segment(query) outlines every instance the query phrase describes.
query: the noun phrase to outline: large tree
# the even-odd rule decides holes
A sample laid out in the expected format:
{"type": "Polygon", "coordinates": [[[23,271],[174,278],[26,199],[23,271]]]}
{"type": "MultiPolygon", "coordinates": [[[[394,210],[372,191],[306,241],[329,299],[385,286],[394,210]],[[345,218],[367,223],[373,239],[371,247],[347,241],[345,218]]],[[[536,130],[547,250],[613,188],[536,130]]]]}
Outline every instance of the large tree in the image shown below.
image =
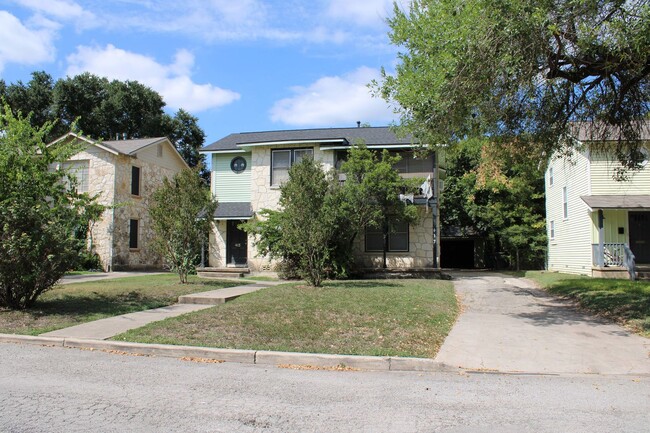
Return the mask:
{"type": "MultiPolygon", "coordinates": [[[[38,128],[48,121],[55,122],[50,128],[45,140],[52,141],[67,132],[73,127],[94,139],[113,140],[118,136],[122,138],[124,134],[129,138],[168,136],[190,167],[201,166],[204,162],[204,157],[197,152],[205,141],[205,133],[198,124],[198,119],[183,109],[179,109],[173,116],[164,111],[165,103],[161,95],[150,88],[136,81],[127,81],[111,80],[88,73],[60,79],[55,82],[50,75],[42,71],[32,72],[32,79],[26,83],[19,81],[8,85],[0,79],[0,97],[4,97],[15,114],[20,112],[24,115],[31,113],[30,119],[32,126],[38,128]]],[[[202,176],[207,179],[209,174],[202,168],[202,176]]]]}
{"type": "Polygon", "coordinates": [[[538,268],[544,265],[546,245],[544,186],[544,179],[541,167],[534,159],[528,146],[521,142],[507,147],[494,146],[487,139],[469,139],[463,141],[447,152],[445,188],[441,203],[442,227],[459,229],[461,233],[478,233],[488,241],[487,256],[488,265],[494,267],[508,265],[513,268],[538,268]],[[504,257],[507,263],[502,263],[504,257]]]}
{"type": "Polygon", "coordinates": [[[31,126],[29,118],[14,116],[8,105],[4,105],[0,111],[0,307],[22,309],[32,306],[39,296],[53,286],[67,270],[74,268],[86,251],[86,238],[89,222],[99,217],[103,210],[88,193],[78,194],[74,188],[76,181],[73,175],[60,169],[60,164],[82,149],[80,143],[63,142],[55,146],[47,146],[44,140],[52,126],[49,122],[37,129],[31,126]]]}
{"type": "Polygon", "coordinates": [[[407,11],[395,6],[393,17],[389,19],[391,42],[401,49],[395,76],[384,72],[381,83],[374,83],[376,91],[398,107],[403,125],[426,143],[452,145],[471,136],[489,136],[494,144],[512,143],[515,138],[536,144],[535,152],[541,159],[556,150],[575,122],[591,122],[593,139],[608,139],[626,168],[636,169],[640,161],[639,142],[640,120],[647,118],[650,108],[650,5],[644,0],[412,0],[407,11]]]}

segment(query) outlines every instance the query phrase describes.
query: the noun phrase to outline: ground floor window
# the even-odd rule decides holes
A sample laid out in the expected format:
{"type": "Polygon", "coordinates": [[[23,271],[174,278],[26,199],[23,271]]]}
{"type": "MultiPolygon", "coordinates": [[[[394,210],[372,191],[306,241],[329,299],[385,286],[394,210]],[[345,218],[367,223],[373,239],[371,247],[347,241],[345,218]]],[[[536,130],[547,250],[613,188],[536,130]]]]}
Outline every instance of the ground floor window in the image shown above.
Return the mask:
{"type": "MultiPolygon", "coordinates": [[[[389,221],[388,244],[386,251],[391,252],[409,252],[409,227],[408,223],[395,221],[389,221]]],[[[366,229],[365,236],[365,252],[382,252],[384,249],[384,237],[383,228],[370,227],[366,229]]]]}
{"type": "Polygon", "coordinates": [[[134,219],[130,219],[129,238],[129,248],[132,249],[136,249],[139,247],[138,244],[139,221],[140,220],[134,219]]]}

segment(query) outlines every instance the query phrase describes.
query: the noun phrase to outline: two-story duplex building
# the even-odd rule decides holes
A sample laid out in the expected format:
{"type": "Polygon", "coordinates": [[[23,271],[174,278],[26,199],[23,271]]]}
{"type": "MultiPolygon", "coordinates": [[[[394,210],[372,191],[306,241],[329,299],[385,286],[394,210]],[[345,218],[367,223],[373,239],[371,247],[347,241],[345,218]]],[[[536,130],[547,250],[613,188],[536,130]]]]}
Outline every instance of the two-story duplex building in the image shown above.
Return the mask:
{"type": "MultiPolygon", "coordinates": [[[[399,138],[387,127],[357,127],[256,132],[231,134],[203,148],[201,152],[210,155],[212,168],[211,189],[219,204],[214,217],[214,227],[210,237],[209,266],[216,269],[239,267],[255,272],[274,271],[273,265],[268,258],[259,256],[250,238],[238,226],[244,221],[254,217],[262,209],[278,209],[280,186],[288,177],[289,168],[304,157],[311,157],[321,162],[326,170],[339,167],[350,147],[362,140],[369,149],[388,150],[401,154],[402,158],[397,168],[402,175],[427,179],[422,195],[403,198],[420,206],[421,219],[416,225],[396,224],[390,234],[386,256],[386,268],[410,270],[431,270],[439,268],[440,259],[438,201],[439,170],[436,154],[423,158],[414,158],[414,145],[410,138],[399,138]]],[[[358,267],[369,269],[383,267],[383,233],[369,230],[357,239],[354,249],[358,267]]]]}
{"type": "Polygon", "coordinates": [[[68,140],[79,141],[86,145],[85,149],[75,155],[61,165],[74,174],[78,183],[77,188],[79,192],[86,192],[93,196],[98,196],[98,203],[108,206],[99,220],[94,223],[89,234],[89,248],[99,256],[104,271],[134,269],[162,269],[162,257],[153,247],[154,234],[148,210],[153,192],[161,186],[164,178],[169,178],[188,166],[167,137],[103,141],[99,141],[73,133],[68,133],[49,145],[55,145],[60,142],[68,140]]]}
{"type": "Polygon", "coordinates": [[[620,181],[614,179],[617,169],[621,167],[613,152],[608,152],[606,143],[596,143],[592,137],[592,132],[588,124],[576,125],[574,137],[578,145],[568,158],[555,156],[550,161],[545,175],[548,246],[548,270],[599,277],[628,277],[629,270],[626,264],[630,257],[629,250],[634,254],[637,269],[650,265],[650,168],[647,164],[650,138],[650,124],[646,124],[641,138],[646,144],[642,151],[644,158],[642,170],[630,172],[628,180],[620,181]]]}

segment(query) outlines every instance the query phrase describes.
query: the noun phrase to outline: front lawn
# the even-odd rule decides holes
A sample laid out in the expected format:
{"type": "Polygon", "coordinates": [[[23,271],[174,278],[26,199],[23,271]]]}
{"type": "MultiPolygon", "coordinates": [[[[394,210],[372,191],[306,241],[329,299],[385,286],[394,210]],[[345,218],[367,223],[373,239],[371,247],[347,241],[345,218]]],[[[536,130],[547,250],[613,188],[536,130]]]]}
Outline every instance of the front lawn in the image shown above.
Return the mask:
{"type": "Polygon", "coordinates": [[[322,288],[315,288],[296,283],[277,286],[246,295],[224,305],[151,324],[114,337],[115,340],[183,345],[299,352],[366,355],[434,357],[456,319],[458,308],[452,284],[448,281],[432,280],[362,280],[326,282],[322,288]]]}
{"type": "Polygon", "coordinates": [[[525,276],[536,281],[551,293],[567,297],[578,302],[580,306],[596,314],[609,318],[625,325],[632,330],[646,337],[650,337],[650,281],[634,281],[618,279],[605,279],[582,277],[551,272],[529,271],[525,276]]]}
{"type": "Polygon", "coordinates": [[[94,320],[174,304],[180,295],[212,290],[238,285],[238,282],[203,280],[196,277],[190,277],[190,284],[181,285],[176,274],[159,274],[62,285],[58,286],[42,295],[33,308],[25,311],[0,310],[0,333],[7,333],[36,335],[94,320]]]}

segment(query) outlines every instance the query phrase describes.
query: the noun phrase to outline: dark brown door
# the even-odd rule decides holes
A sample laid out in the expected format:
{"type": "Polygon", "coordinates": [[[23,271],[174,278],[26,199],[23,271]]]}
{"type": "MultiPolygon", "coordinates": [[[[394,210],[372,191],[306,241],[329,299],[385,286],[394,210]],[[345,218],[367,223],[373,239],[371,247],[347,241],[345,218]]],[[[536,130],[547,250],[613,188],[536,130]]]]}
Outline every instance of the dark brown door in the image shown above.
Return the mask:
{"type": "Polygon", "coordinates": [[[650,212],[629,212],[629,228],[630,248],[635,256],[636,263],[650,264],[650,212]]]}
{"type": "Polygon", "coordinates": [[[245,221],[237,220],[227,220],[227,239],[226,244],[227,264],[241,267],[245,267],[247,264],[247,234],[237,226],[245,221]]]}

